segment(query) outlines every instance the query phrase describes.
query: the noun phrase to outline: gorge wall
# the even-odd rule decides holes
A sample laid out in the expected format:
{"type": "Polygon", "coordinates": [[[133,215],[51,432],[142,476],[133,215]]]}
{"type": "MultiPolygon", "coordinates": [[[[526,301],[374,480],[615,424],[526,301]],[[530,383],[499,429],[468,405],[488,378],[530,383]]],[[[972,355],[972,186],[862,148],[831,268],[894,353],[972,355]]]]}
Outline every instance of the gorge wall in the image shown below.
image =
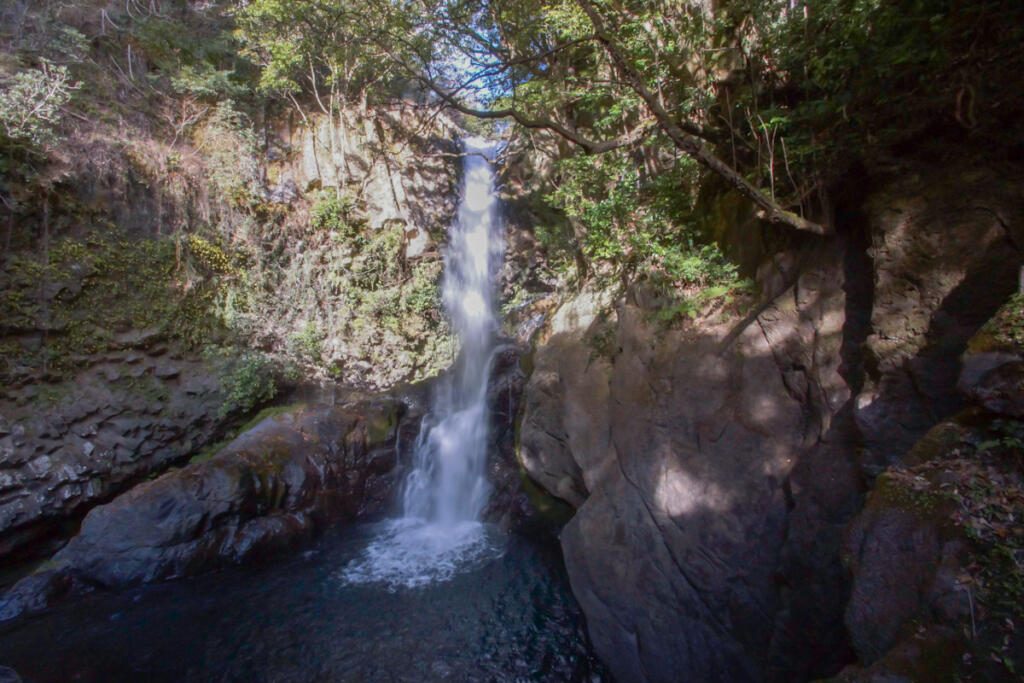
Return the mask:
{"type": "MultiPolygon", "coordinates": [[[[814,240],[777,254],[758,271],[759,296],[746,315],[715,313],[696,322],[666,328],[651,319],[641,291],[585,291],[560,303],[543,334],[525,392],[519,456],[531,478],[578,509],[560,537],[574,590],[584,608],[596,649],[621,681],[800,681],[833,673],[854,659],[843,618],[850,592],[850,575],[840,559],[844,529],[857,514],[876,475],[899,460],[930,427],[962,405],[956,386],[966,342],[1015,289],[1021,257],[1024,199],[1019,178],[984,169],[959,169],[956,173],[925,171],[876,180],[864,204],[840,218],[837,238],[814,240]]],[[[869,652],[858,649],[862,664],[870,664],[896,641],[893,631],[869,652]]]]}

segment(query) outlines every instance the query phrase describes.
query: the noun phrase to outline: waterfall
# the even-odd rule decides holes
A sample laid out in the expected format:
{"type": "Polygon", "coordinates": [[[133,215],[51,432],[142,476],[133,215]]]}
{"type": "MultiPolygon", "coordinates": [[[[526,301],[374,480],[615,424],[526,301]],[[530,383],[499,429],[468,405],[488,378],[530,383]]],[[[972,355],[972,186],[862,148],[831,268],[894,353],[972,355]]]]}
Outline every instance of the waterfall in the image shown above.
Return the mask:
{"type": "Polygon", "coordinates": [[[479,519],[490,490],[485,474],[489,425],[486,394],[497,323],[493,308],[494,277],[501,259],[504,242],[498,215],[492,163],[499,144],[478,138],[464,139],[462,196],[444,260],[443,303],[460,342],[460,354],[450,373],[437,385],[430,414],[425,417],[415,447],[412,469],[403,488],[403,517],[384,523],[380,534],[360,557],[345,569],[342,576],[350,582],[382,581],[394,585],[414,586],[448,578],[461,567],[470,566],[499,552],[479,519]]]}
{"type": "Polygon", "coordinates": [[[489,492],[484,474],[488,425],[485,403],[491,351],[497,325],[492,306],[494,273],[501,254],[502,237],[497,216],[493,171],[491,165],[495,144],[478,138],[464,140],[463,193],[445,259],[443,290],[444,305],[460,341],[461,352],[448,384],[440,387],[435,397],[432,414],[425,422],[416,451],[414,469],[407,482],[403,500],[405,517],[428,519],[447,525],[478,518],[489,492]]]}

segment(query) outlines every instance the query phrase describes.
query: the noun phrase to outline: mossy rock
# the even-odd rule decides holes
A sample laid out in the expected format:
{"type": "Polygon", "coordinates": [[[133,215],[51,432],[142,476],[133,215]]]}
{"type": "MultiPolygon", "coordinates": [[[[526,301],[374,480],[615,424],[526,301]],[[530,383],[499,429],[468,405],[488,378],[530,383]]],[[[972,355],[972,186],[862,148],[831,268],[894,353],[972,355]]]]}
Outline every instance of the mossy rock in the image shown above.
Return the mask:
{"type": "Polygon", "coordinates": [[[903,459],[903,464],[911,467],[940,459],[948,454],[957,447],[965,444],[969,436],[969,430],[954,418],[940,423],[927,432],[924,436],[919,439],[903,459]]]}
{"type": "Polygon", "coordinates": [[[968,354],[998,351],[1016,353],[1024,353],[1024,294],[1019,293],[1012,296],[980,330],[968,341],[967,350],[968,354]]]}
{"type": "Polygon", "coordinates": [[[396,403],[385,406],[375,406],[373,410],[367,412],[365,419],[367,443],[372,444],[382,443],[392,436],[397,425],[399,416],[396,403]]]}

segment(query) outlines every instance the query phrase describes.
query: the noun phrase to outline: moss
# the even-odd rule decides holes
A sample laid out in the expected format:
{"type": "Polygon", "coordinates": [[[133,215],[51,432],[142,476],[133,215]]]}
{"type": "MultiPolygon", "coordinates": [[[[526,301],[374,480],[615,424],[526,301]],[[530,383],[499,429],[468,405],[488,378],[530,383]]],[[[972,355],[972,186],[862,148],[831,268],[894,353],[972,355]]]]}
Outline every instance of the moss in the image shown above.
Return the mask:
{"type": "Polygon", "coordinates": [[[968,342],[968,353],[995,351],[1024,352],[1024,293],[1019,293],[1012,296],[996,313],[968,342]]]}
{"type": "Polygon", "coordinates": [[[188,462],[189,465],[199,463],[207,462],[211,460],[234,440],[235,436],[229,437],[208,445],[203,448],[194,456],[188,462]]]}
{"type": "Polygon", "coordinates": [[[386,408],[369,412],[365,417],[367,443],[372,444],[377,443],[381,443],[390,438],[393,433],[398,421],[398,414],[393,405],[386,408]]]}
{"type": "Polygon", "coordinates": [[[873,490],[870,504],[899,509],[917,514],[943,527],[949,523],[949,516],[953,506],[948,495],[934,491],[931,487],[931,483],[920,477],[916,477],[906,472],[888,471],[879,476],[873,490]]]}
{"type": "Polygon", "coordinates": [[[227,437],[214,443],[208,445],[201,449],[199,453],[189,460],[189,464],[209,461],[240,436],[251,430],[265,419],[292,412],[302,411],[306,408],[306,403],[296,403],[264,408],[250,419],[236,428],[232,429],[227,437]]]}
{"type": "Polygon", "coordinates": [[[240,435],[250,430],[264,420],[270,417],[274,417],[291,412],[298,412],[306,409],[308,404],[301,402],[264,408],[257,413],[253,418],[249,420],[236,430],[236,434],[240,435]]]}
{"type": "Polygon", "coordinates": [[[520,464],[519,473],[523,488],[534,509],[543,520],[556,526],[564,526],[575,514],[575,509],[564,501],[550,494],[531,479],[525,469],[520,464]]]}
{"type": "Polygon", "coordinates": [[[974,587],[978,600],[994,613],[1017,619],[1024,613],[1024,574],[1018,561],[1024,554],[1024,531],[1018,521],[1024,517],[1024,471],[1020,457],[1024,435],[1024,422],[994,419],[983,411],[968,409],[937,425],[915,444],[905,461],[907,467],[891,469],[879,476],[869,506],[892,506],[913,512],[937,527],[946,538],[962,539],[970,549],[971,559],[963,574],[974,587]]]}
{"type": "Polygon", "coordinates": [[[956,447],[964,444],[966,430],[954,418],[941,423],[927,432],[911,449],[903,461],[907,466],[912,466],[938,460],[950,453],[956,447]]]}
{"type": "Polygon", "coordinates": [[[149,330],[192,349],[208,342],[221,326],[212,306],[218,284],[211,271],[188,263],[189,257],[171,237],[136,240],[116,235],[92,233],[80,239],[66,238],[59,241],[46,253],[20,254],[8,258],[0,285],[0,316],[8,333],[22,331],[41,335],[39,348],[5,346],[8,367],[20,366],[22,372],[66,375],[77,368],[76,356],[99,353],[116,344],[117,335],[132,330],[149,330]]]}
{"type": "MultiPolygon", "coordinates": [[[[531,376],[535,366],[536,345],[531,345],[528,352],[521,355],[519,361],[519,366],[528,379],[531,376]]],[[[518,442],[518,433],[517,435],[517,444],[518,442]]]]}

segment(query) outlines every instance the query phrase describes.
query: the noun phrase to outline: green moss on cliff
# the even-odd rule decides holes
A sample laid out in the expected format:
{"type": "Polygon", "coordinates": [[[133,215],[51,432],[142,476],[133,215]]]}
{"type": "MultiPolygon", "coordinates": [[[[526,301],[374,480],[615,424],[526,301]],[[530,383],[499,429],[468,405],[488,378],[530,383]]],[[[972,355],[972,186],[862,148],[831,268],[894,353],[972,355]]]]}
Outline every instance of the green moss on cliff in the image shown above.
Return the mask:
{"type": "Polygon", "coordinates": [[[223,328],[212,307],[219,283],[204,276],[189,263],[189,253],[171,238],[137,239],[93,233],[82,239],[64,238],[43,252],[13,254],[7,259],[0,280],[0,315],[4,346],[2,374],[10,379],[36,375],[63,375],[75,369],[81,357],[121,348],[152,345],[160,340],[171,340],[187,348],[196,348],[218,337],[223,328]]]}

